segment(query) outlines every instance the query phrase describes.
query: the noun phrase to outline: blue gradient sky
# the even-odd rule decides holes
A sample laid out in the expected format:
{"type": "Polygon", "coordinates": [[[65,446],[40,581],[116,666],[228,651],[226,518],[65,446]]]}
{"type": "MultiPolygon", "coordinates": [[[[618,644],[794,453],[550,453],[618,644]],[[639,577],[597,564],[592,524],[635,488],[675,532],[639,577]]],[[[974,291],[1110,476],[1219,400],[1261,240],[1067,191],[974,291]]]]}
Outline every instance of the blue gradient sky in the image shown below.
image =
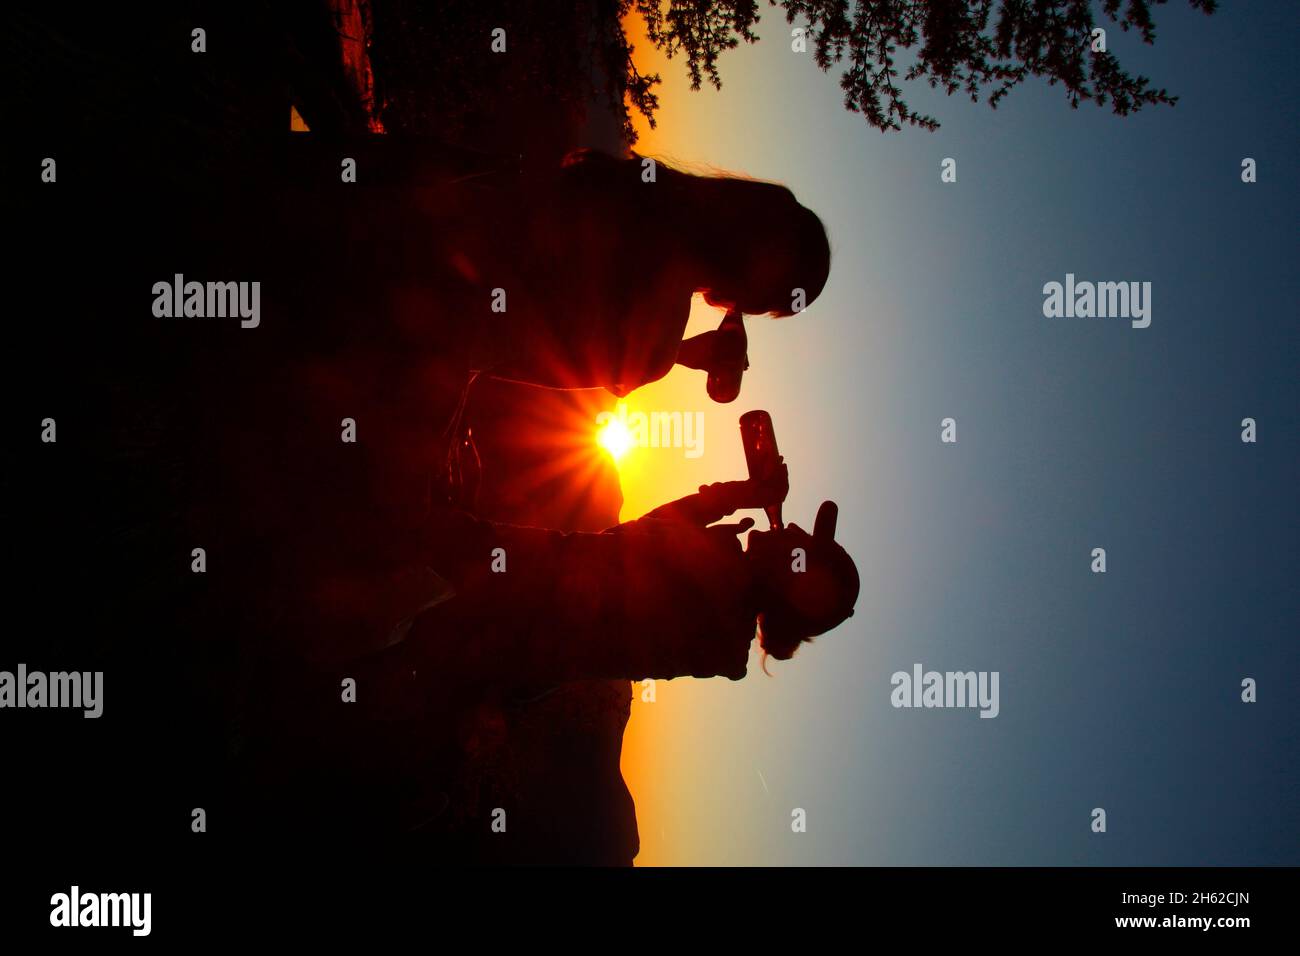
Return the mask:
{"type": "Polygon", "coordinates": [[[1073,112],[1059,89],[1030,80],[995,110],[909,88],[910,105],[939,117],[943,129],[882,135],[842,108],[836,80],[790,50],[783,18],[766,7],[758,44],[722,57],[723,91],[687,92],[681,63],[668,63],[661,127],[639,149],[785,182],[825,220],[836,254],[829,286],[807,314],[778,322],[750,320],[751,372],[736,406],[711,406],[689,371],[637,394],[642,407],[701,408],[708,414],[709,452],[654,497],[663,500],[743,471],[734,417],[749,407],[770,408],[793,478],[786,516],[807,526],[822,497],[841,502],[840,538],[857,558],[864,582],[856,617],[764,678],[754,658],[746,681],[674,681],[632,715],[637,764],[628,774],[640,812],[644,863],[842,864],[1241,864],[1300,863],[1300,783],[1297,779],[1297,468],[1296,85],[1293,62],[1300,12],[1295,4],[1255,4],[1205,17],[1176,2],[1158,10],[1155,48],[1112,28],[1108,48],[1183,100],[1122,119],[1088,104],[1073,112]],[[889,676],[918,662],[937,670],[999,670],[1001,716],[982,721],[974,711],[892,709],[889,676]],[[1070,272],[1082,279],[1151,281],[1154,320],[1142,331],[1119,319],[1046,319],[1041,286],[1070,272]],[[939,420],[958,420],[958,444],[939,443],[939,420]],[[1243,416],[1259,421],[1259,444],[1238,440],[1243,416]],[[1259,703],[1239,702],[1241,678],[1259,681],[1259,703]],[[1107,548],[1108,573],[1089,573],[1091,548],[1107,548]],[[1107,808],[1108,833],[1091,834],[1089,810],[1107,808]],[[790,833],[791,807],[808,810],[808,833],[790,833]],[[1259,183],[1240,183],[1240,160],[1258,160],[1259,183]],[[942,158],[958,160],[958,183],[939,182],[942,158]]]}

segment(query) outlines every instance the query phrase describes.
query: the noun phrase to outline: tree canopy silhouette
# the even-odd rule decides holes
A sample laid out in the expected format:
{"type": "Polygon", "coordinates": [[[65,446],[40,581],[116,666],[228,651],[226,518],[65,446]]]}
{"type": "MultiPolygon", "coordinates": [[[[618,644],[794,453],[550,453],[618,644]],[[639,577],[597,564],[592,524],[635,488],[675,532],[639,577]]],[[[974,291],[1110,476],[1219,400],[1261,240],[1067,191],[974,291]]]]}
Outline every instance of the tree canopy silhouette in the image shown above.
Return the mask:
{"type": "MultiPolygon", "coordinates": [[[[901,130],[904,124],[934,130],[940,125],[933,117],[912,111],[903,97],[903,83],[922,81],[951,95],[962,91],[975,103],[985,97],[993,108],[1017,85],[1032,75],[1063,86],[1072,108],[1089,99],[1123,116],[1152,104],[1174,104],[1178,98],[1163,88],[1152,88],[1148,77],[1126,73],[1114,55],[1094,43],[1093,0],[872,0],[768,0],[782,9],[791,28],[804,28],[803,40],[823,72],[842,62],[846,66],[840,80],[846,109],[863,114],[870,125],[885,132],[901,130]],[[899,63],[899,49],[907,52],[907,62],[899,63]]],[[[693,89],[699,89],[705,79],[720,89],[719,56],[740,43],[758,41],[759,0],[619,0],[621,17],[635,10],[645,19],[649,41],[669,58],[684,57],[693,89]]],[[[1106,20],[1124,31],[1135,30],[1148,45],[1156,40],[1152,7],[1166,0],[1099,0],[1106,20]]],[[[654,125],[656,75],[641,75],[632,64],[629,50],[625,70],[628,101],[654,125]]],[[[1188,0],[1191,6],[1208,14],[1215,10],[1218,0],[1188,0]]]]}

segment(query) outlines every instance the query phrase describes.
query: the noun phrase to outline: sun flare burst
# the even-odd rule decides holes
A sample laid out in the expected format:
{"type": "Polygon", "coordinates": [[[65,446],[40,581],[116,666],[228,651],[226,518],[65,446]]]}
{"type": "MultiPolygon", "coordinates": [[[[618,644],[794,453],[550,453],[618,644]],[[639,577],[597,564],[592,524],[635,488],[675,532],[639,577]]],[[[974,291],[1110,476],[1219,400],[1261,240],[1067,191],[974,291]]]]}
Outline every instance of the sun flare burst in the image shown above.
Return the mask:
{"type": "Polygon", "coordinates": [[[625,423],[616,418],[611,420],[598,430],[596,437],[597,444],[606,450],[616,462],[620,461],[633,446],[633,436],[625,423]]]}

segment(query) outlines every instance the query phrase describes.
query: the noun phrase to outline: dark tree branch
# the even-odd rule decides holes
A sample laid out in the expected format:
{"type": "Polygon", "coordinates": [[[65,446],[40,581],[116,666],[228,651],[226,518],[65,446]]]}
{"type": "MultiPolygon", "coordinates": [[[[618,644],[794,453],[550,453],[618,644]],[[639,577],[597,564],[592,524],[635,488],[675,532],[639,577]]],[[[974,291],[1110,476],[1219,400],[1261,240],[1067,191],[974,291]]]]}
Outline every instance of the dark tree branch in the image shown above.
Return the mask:
{"type": "MultiPolygon", "coordinates": [[[[1110,106],[1117,115],[1127,115],[1149,105],[1175,105],[1177,98],[1162,88],[1152,89],[1148,77],[1128,74],[1110,52],[1092,51],[1093,0],[768,0],[784,10],[787,24],[803,26],[816,65],[825,72],[842,62],[846,63],[840,82],[847,110],[862,113],[869,124],[883,131],[901,130],[904,124],[935,130],[939,124],[934,118],[913,112],[905,101],[901,84],[921,81],[948,94],[965,93],[975,103],[985,98],[993,108],[1030,75],[1062,86],[1072,108],[1087,100],[1110,106]],[[900,82],[899,49],[911,59],[900,82]]],[[[756,0],[620,0],[620,14],[636,11],[645,19],[649,40],[668,57],[684,56],[693,89],[699,89],[705,79],[720,89],[719,57],[742,41],[755,42],[759,13],[756,0]]],[[[1136,33],[1149,45],[1156,37],[1152,8],[1167,0],[1101,0],[1105,21],[1136,33]]],[[[642,95],[632,104],[651,120],[657,101],[642,95]]],[[[1209,14],[1217,8],[1217,0],[1188,0],[1191,7],[1209,14]]],[[[629,89],[652,78],[640,78],[628,59],[626,69],[629,89]]]]}

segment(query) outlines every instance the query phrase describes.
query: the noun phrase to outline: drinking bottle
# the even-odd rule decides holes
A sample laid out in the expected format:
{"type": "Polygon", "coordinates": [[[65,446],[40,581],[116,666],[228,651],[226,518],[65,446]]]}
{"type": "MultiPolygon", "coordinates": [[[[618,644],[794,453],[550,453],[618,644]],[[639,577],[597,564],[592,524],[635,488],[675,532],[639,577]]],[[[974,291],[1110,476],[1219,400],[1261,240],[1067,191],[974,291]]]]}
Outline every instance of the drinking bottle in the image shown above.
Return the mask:
{"type": "MultiPolygon", "coordinates": [[[[740,429],[749,477],[758,481],[768,481],[782,462],[774,434],[772,419],[766,410],[752,410],[740,416],[740,429]]],[[[779,501],[771,505],[763,506],[772,529],[782,529],[782,505],[779,501]]]]}
{"type": "Polygon", "coordinates": [[[743,314],[738,311],[728,311],[717,329],[719,334],[734,338],[738,344],[735,360],[714,366],[709,372],[706,385],[707,392],[714,401],[721,403],[730,403],[738,397],[744,372],[749,365],[746,353],[747,339],[743,319],[743,314]]]}

